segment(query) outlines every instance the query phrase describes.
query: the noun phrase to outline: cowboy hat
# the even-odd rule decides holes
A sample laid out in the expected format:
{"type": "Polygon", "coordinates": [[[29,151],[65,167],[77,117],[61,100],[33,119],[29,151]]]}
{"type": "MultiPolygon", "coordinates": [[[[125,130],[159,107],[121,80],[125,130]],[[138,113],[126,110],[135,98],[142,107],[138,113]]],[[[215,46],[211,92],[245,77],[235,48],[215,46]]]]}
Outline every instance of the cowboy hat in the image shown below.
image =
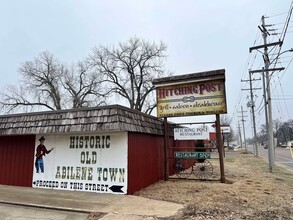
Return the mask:
{"type": "Polygon", "coordinates": [[[45,140],[44,136],[43,136],[38,140],[40,141],[45,140]]]}

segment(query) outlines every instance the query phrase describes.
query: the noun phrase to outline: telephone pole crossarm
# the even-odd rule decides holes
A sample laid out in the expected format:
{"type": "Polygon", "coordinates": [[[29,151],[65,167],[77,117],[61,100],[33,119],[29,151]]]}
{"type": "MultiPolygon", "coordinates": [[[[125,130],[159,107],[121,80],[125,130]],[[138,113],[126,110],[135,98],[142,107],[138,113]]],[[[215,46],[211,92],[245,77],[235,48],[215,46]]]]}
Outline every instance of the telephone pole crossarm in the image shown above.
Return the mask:
{"type": "Polygon", "coordinates": [[[247,91],[256,90],[260,90],[262,88],[255,88],[251,89],[240,89],[244,91],[249,90],[247,91]]]}
{"type": "MultiPolygon", "coordinates": [[[[282,68],[277,68],[265,69],[266,72],[267,71],[281,71],[285,69],[284,67],[280,67],[282,68]]],[[[265,71],[264,70],[264,69],[260,69],[258,70],[250,70],[249,73],[254,74],[252,73],[257,73],[265,71]]]]}
{"type": "Polygon", "coordinates": [[[250,47],[249,50],[250,54],[253,50],[256,50],[262,48],[273,46],[280,45],[280,46],[284,43],[281,41],[277,42],[275,42],[262,45],[254,46],[255,47],[250,47]]]}

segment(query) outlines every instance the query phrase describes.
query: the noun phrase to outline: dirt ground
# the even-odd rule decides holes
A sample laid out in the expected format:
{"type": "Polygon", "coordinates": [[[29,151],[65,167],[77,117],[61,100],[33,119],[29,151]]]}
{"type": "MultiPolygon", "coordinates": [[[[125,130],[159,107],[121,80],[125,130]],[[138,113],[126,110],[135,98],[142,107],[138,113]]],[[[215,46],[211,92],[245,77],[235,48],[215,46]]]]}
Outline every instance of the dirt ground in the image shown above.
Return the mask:
{"type": "MultiPolygon", "coordinates": [[[[293,219],[293,172],[285,169],[281,167],[275,166],[271,174],[268,170],[268,164],[263,158],[256,158],[251,154],[244,154],[240,151],[236,152],[227,152],[225,159],[225,174],[227,183],[220,183],[220,181],[181,180],[172,177],[169,181],[162,181],[152,185],[136,193],[135,195],[153,199],[176,202],[184,205],[184,209],[180,211],[177,215],[167,219],[173,220],[186,219],[277,219],[293,219]]],[[[218,160],[212,160],[214,171],[213,178],[220,178],[219,164],[218,160]]]]}

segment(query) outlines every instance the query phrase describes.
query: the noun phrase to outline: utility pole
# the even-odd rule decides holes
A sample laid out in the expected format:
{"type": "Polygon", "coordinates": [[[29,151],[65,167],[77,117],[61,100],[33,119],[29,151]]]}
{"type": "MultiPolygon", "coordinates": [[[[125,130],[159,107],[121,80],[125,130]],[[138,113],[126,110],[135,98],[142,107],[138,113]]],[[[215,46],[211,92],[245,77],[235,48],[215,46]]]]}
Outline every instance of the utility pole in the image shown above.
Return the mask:
{"type": "Polygon", "coordinates": [[[241,150],[243,148],[242,141],[241,128],[238,120],[238,130],[240,142],[241,150]]]}
{"type": "MultiPolygon", "coordinates": [[[[266,139],[267,141],[269,137],[269,132],[268,134],[269,128],[268,114],[267,103],[266,87],[266,80],[264,68],[262,68],[262,72],[263,86],[263,92],[264,104],[265,114],[266,130],[266,139]]],[[[264,143],[268,145],[269,144],[268,141],[266,142],[268,143],[264,143]]]]}
{"type": "Polygon", "coordinates": [[[268,151],[269,167],[269,171],[272,172],[273,164],[274,164],[273,145],[273,128],[272,107],[271,101],[270,80],[270,71],[281,70],[285,69],[283,68],[275,68],[271,69],[269,68],[270,64],[270,62],[268,54],[268,47],[280,45],[278,46],[281,46],[283,42],[281,41],[271,43],[267,43],[267,39],[268,35],[270,35],[267,29],[266,30],[265,18],[266,17],[262,16],[262,25],[258,26],[262,33],[264,44],[262,45],[256,46],[249,48],[250,52],[253,50],[257,50],[261,48],[264,48],[263,58],[264,60],[264,69],[260,70],[256,70],[250,71],[251,73],[262,72],[264,73],[266,81],[265,85],[266,87],[265,91],[267,99],[267,103],[264,104],[267,105],[267,114],[268,112],[266,119],[268,122],[267,130],[268,138],[268,151]]]}
{"type": "MultiPolygon", "coordinates": [[[[250,120],[252,131],[251,129],[252,136],[253,152],[254,156],[256,157],[256,156],[258,152],[256,153],[257,142],[255,145],[254,135],[254,131],[253,127],[254,129],[253,121],[252,108],[250,111],[250,119],[252,120],[250,120]]],[[[247,104],[247,107],[251,108],[251,103],[250,100],[247,104]]]]}
{"type": "MultiPolygon", "coordinates": [[[[265,69],[266,83],[267,93],[268,113],[268,138],[269,144],[268,148],[269,164],[269,171],[272,172],[273,164],[274,164],[273,151],[273,126],[272,109],[271,100],[270,81],[270,72],[268,71],[270,63],[268,53],[268,47],[266,46],[264,48],[264,59],[265,69]]],[[[262,16],[262,20],[263,34],[264,45],[268,45],[267,44],[267,40],[268,32],[265,27],[265,18],[266,17],[262,16]]]]}
{"type": "Polygon", "coordinates": [[[248,153],[246,141],[245,130],[245,122],[244,117],[247,117],[243,115],[244,114],[242,113],[247,111],[243,111],[243,106],[241,106],[241,113],[240,111],[241,115],[241,119],[242,117],[241,122],[242,120],[243,135],[244,141],[245,153],[248,153]]]}
{"type": "MultiPolygon", "coordinates": [[[[258,142],[256,129],[255,116],[255,112],[254,107],[255,107],[253,91],[254,90],[261,89],[259,88],[252,88],[252,81],[261,80],[259,79],[252,79],[252,73],[249,72],[249,80],[241,80],[241,82],[245,82],[249,81],[250,87],[248,90],[251,92],[250,93],[250,103],[248,107],[251,107],[252,113],[253,128],[253,132],[254,138],[253,137],[254,143],[254,148],[255,156],[258,157],[258,142]]],[[[247,90],[247,89],[241,89],[243,90],[247,90]]]]}

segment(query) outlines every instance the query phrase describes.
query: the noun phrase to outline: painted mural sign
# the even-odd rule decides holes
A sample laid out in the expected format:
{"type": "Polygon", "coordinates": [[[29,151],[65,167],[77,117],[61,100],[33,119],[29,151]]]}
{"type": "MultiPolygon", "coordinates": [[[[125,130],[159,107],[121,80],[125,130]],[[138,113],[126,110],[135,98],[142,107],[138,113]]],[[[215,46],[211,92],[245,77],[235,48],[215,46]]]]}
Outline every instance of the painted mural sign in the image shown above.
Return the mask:
{"type": "Polygon", "coordinates": [[[173,117],[184,116],[201,115],[220,114],[227,113],[226,101],[225,94],[225,87],[224,80],[214,80],[210,81],[206,81],[172,85],[159,87],[156,89],[157,95],[157,117],[173,117]]]}
{"type": "MultiPolygon", "coordinates": [[[[127,194],[127,132],[117,132],[119,133],[99,134],[58,135],[45,136],[45,140],[42,144],[46,146],[47,154],[44,148],[41,152],[43,161],[41,167],[37,154],[40,153],[39,144],[36,147],[36,154],[33,178],[33,187],[38,188],[46,188],[79,191],[87,191],[101,193],[108,193],[127,194]]],[[[36,142],[41,141],[41,137],[37,137],[36,142]]]]}
{"type": "Polygon", "coordinates": [[[209,139],[209,130],[207,126],[198,126],[200,127],[190,128],[174,128],[174,139],[177,140],[204,140],[209,139]]]}

